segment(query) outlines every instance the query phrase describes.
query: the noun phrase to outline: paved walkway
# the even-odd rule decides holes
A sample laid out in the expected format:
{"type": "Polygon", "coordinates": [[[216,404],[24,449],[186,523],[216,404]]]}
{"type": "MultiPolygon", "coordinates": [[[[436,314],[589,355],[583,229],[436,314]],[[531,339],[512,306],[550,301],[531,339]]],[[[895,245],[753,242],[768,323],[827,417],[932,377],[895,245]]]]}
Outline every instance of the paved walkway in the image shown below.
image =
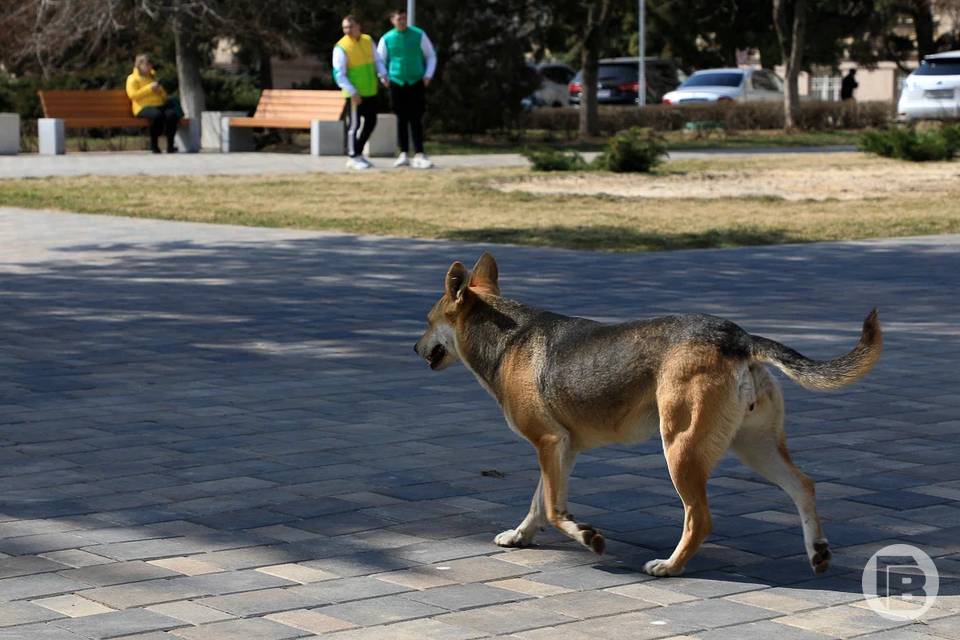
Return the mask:
{"type": "MultiPolygon", "coordinates": [[[[315,157],[305,154],[271,153],[213,153],[165,155],[158,156],[145,152],[85,152],[53,156],[26,154],[15,156],[0,156],[0,179],[9,178],[93,175],[249,175],[347,171],[343,157],[315,157]]],[[[474,155],[440,155],[431,157],[440,169],[528,166],[527,160],[520,154],[478,154],[474,155]]],[[[853,147],[798,147],[746,150],[679,151],[670,153],[673,159],[701,158],[719,155],[733,156],[779,153],[802,153],[852,151],[853,147]]],[[[377,170],[394,171],[391,158],[372,158],[377,170]]],[[[589,159],[597,154],[585,154],[589,159]]]]}
{"type": "Polygon", "coordinates": [[[599,559],[549,531],[535,549],[502,551],[491,539],[522,518],[536,479],[533,450],[508,430],[495,404],[462,368],[432,373],[411,351],[451,259],[475,260],[481,246],[0,209],[0,406],[0,639],[271,640],[331,632],[336,640],[513,638],[578,640],[676,637],[801,640],[861,636],[875,640],[960,639],[960,419],[956,364],[960,359],[960,237],[618,256],[497,246],[504,292],[531,303],[611,321],[687,310],[718,313],[815,356],[832,356],[852,345],[865,312],[878,304],[886,333],[885,355],[868,380],[835,394],[813,394],[787,384],[790,444],[798,464],[819,481],[819,505],[836,558],[829,574],[815,578],[806,566],[796,514],[787,498],[730,458],[721,463],[710,486],[716,531],[683,578],[653,579],[640,572],[641,564],[672,546],[680,531],[680,511],[656,442],[583,454],[572,485],[572,511],[605,531],[610,552],[599,559]],[[889,622],[866,608],[861,597],[861,568],[874,551],[894,541],[916,544],[937,559],[943,594],[921,624],[889,622]]]}

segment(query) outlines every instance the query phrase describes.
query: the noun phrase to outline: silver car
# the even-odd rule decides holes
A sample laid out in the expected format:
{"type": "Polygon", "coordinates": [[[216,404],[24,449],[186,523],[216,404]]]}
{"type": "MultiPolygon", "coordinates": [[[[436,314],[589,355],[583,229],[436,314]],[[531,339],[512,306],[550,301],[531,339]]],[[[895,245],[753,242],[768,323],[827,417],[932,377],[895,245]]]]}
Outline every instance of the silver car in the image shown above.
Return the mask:
{"type": "Polygon", "coordinates": [[[783,101],[783,83],[773,72],[763,69],[741,68],[721,68],[698,71],[689,76],[678,88],[664,95],[662,102],[666,104],[679,104],[708,102],[783,101]]]}
{"type": "Polygon", "coordinates": [[[897,110],[899,119],[909,121],[924,119],[955,119],[960,117],[960,50],[928,55],[924,58],[919,67],[908,76],[904,84],[897,110]]]}

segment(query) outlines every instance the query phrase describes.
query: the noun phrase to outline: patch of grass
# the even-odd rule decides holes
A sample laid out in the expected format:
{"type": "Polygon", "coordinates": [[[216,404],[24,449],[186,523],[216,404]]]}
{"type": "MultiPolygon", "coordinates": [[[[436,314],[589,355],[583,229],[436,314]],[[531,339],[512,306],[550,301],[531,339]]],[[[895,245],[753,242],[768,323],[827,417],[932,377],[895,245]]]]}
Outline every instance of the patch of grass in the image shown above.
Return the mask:
{"type": "MultiPolygon", "coordinates": [[[[4,205],[201,222],[327,230],[386,235],[500,242],[610,251],[660,250],[835,240],[960,232],[960,186],[945,181],[942,192],[915,192],[876,200],[786,201],[764,196],[702,200],[685,198],[657,199],[572,195],[538,195],[497,191],[489,184],[532,177],[526,169],[503,169],[363,174],[313,174],[276,176],[142,177],[83,177],[0,180],[0,200],[4,205]]],[[[695,178],[699,172],[737,169],[748,174],[793,167],[815,168],[819,171],[843,171],[852,166],[880,166],[893,162],[851,155],[845,158],[802,154],[791,158],[724,158],[670,162],[658,168],[657,173],[681,172],[695,178]]]]}

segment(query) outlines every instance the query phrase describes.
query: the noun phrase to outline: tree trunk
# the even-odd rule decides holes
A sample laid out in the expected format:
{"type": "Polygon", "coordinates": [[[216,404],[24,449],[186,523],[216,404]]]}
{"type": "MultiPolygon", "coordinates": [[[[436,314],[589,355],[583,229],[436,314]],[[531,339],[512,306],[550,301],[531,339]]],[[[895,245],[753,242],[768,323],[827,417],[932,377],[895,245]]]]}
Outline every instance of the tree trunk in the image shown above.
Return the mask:
{"type": "Polygon", "coordinates": [[[579,130],[580,136],[599,136],[599,118],[597,100],[598,68],[599,52],[605,24],[609,13],[610,0],[603,0],[599,2],[590,2],[587,9],[587,17],[581,56],[582,80],[582,90],[580,110],[579,130]]]}
{"type": "Polygon", "coordinates": [[[911,15],[914,24],[918,55],[921,59],[925,56],[936,52],[935,33],[935,27],[931,0],[913,0],[911,15]]]}
{"type": "Polygon", "coordinates": [[[257,52],[259,63],[258,73],[261,90],[273,88],[273,79],[271,59],[271,55],[265,46],[259,45],[257,52]]]}
{"type": "Polygon", "coordinates": [[[774,21],[780,47],[781,56],[785,66],[784,108],[785,130],[795,129],[799,123],[800,101],[798,78],[803,64],[803,49],[805,41],[805,31],[807,16],[807,0],[773,0],[774,21]]]}
{"type": "Polygon", "coordinates": [[[174,36],[180,100],[186,116],[193,119],[199,119],[201,114],[205,109],[205,95],[202,85],[200,73],[202,62],[198,39],[192,25],[192,17],[181,11],[173,16],[172,25],[174,36]]]}

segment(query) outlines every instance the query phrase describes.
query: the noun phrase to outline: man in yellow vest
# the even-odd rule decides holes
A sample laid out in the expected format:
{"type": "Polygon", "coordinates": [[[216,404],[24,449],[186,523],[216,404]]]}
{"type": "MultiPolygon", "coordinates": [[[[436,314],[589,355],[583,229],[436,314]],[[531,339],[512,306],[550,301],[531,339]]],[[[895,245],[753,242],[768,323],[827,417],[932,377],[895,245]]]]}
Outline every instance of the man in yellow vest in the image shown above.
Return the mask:
{"type": "Polygon", "coordinates": [[[377,119],[377,106],[378,78],[385,86],[387,82],[387,71],[375,48],[371,36],[362,33],[360,25],[356,18],[349,15],[342,20],[343,37],[337,42],[333,50],[333,74],[336,82],[347,99],[349,108],[348,135],[348,167],[360,170],[372,168],[372,164],[363,155],[364,146],[375,128],[377,119]]]}

